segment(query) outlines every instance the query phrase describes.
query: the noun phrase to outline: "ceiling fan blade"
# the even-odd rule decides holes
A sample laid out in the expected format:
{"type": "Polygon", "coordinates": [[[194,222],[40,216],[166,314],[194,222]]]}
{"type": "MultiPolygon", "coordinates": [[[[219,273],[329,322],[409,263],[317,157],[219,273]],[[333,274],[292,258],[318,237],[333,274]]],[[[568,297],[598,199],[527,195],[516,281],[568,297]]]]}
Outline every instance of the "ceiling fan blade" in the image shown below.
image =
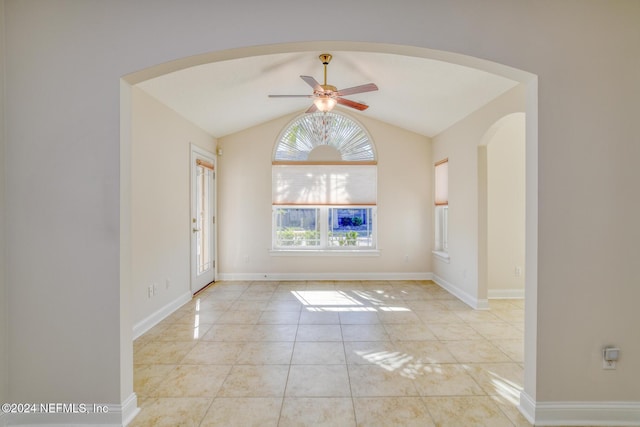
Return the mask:
{"type": "Polygon", "coordinates": [[[273,98],[310,98],[314,95],[268,95],[268,97],[273,98]]]}
{"type": "Polygon", "coordinates": [[[318,110],[315,104],[313,102],[310,107],[304,112],[307,113],[312,113],[318,111],[318,110]]]}
{"type": "Polygon", "coordinates": [[[338,97],[334,98],[336,99],[337,103],[342,105],[356,109],[360,111],[366,110],[369,106],[365,104],[338,97]]]}
{"type": "Polygon", "coordinates": [[[369,83],[369,84],[362,85],[344,89],[339,90],[337,93],[338,96],[343,96],[360,93],[374,91],[378,90],[378,86],[373,83],[369,83]]]}
{"type": "Polygon", "coordinates": [[[314,78],[310,76],[305,76],[301,75],[300,77],[310,86],[315,90],[320,90],[321,92],[322,88],[319,82],[314,78]]]}

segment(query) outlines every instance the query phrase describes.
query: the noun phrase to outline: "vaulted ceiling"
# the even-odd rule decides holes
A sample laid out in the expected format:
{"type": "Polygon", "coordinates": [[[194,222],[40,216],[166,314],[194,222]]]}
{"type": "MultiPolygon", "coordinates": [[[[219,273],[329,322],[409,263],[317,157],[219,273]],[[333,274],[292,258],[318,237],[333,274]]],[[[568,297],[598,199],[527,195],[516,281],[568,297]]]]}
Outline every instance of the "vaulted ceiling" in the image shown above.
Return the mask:
{"type": "MultiPolygon", "coordinates": [[[[362,112],[347,108],[356,117],[364,115],[430,137],[436,135],[518,84],[518,82],[480,70],[437,60],[384,53],[345,51],[332,51],[333,58],[328,67],[327,83],[341,89],[372,82],[377,84],[380,90],[349,96],[345,98],[369,104],[369,108],[362,112]]],[[[221,61],[195,66],[148,80],[138,84],[140,88],[213,136],[222,137],[285,115],[304,112],[312,103],[309,98],[269,98],[268,94],[312,94],[312,89],[298,76],[307,74],[323,84],[323,67],[318,57],[320,51],[273,54],[221,61]]]]}

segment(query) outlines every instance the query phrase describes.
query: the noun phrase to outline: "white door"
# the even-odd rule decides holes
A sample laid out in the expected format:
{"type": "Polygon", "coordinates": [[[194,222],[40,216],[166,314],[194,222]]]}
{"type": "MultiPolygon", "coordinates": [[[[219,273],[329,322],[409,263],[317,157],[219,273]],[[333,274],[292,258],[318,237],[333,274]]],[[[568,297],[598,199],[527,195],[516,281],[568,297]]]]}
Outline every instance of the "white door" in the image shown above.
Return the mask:
{"type": "Polygon", "coordinates": [[[193,145],[191,145],[191,217],[190,221],[191,237],[191,290],[194,294],[215,280],[215,184],[214,155],[193,145]]]}

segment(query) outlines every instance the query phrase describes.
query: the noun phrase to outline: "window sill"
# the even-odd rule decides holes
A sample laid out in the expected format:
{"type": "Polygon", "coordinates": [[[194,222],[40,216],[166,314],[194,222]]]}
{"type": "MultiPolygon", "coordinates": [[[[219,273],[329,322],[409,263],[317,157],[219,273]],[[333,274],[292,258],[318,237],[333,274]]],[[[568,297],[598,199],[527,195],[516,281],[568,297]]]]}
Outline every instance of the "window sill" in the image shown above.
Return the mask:
{"type": "Polygon", "coordinates": [[[446,263],[450,263],[450,257],[448,253],[447,252],[437,251],[432,251],[432,254],[438,259],[446,263]]]}
{"type": "Polygon", "coordinates": [[[375,249],[363,250],[289,250],[273,249],[269,251],[271,256],[323,256],[358,257],[358,256],[371,257],[380,256],[380,251],[375,249]]]}

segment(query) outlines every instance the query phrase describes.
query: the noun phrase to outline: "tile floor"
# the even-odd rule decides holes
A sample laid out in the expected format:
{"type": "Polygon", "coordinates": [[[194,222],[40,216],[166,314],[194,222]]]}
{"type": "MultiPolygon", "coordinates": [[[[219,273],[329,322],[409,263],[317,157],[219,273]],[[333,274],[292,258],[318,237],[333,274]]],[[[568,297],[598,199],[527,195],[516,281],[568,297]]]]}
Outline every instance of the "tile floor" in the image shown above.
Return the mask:
{"type": "Polygon", "coordinates": [[[522,386],[523,366],[523,300],[492,300],[490,311],[474,311],[431,281],[390,281],[370,282],[350,281],[346,282],[217,282],[134,342],[134,387],[141,411],[129,426],[423,426],[530,426],[516,408],[522,386]]]}

